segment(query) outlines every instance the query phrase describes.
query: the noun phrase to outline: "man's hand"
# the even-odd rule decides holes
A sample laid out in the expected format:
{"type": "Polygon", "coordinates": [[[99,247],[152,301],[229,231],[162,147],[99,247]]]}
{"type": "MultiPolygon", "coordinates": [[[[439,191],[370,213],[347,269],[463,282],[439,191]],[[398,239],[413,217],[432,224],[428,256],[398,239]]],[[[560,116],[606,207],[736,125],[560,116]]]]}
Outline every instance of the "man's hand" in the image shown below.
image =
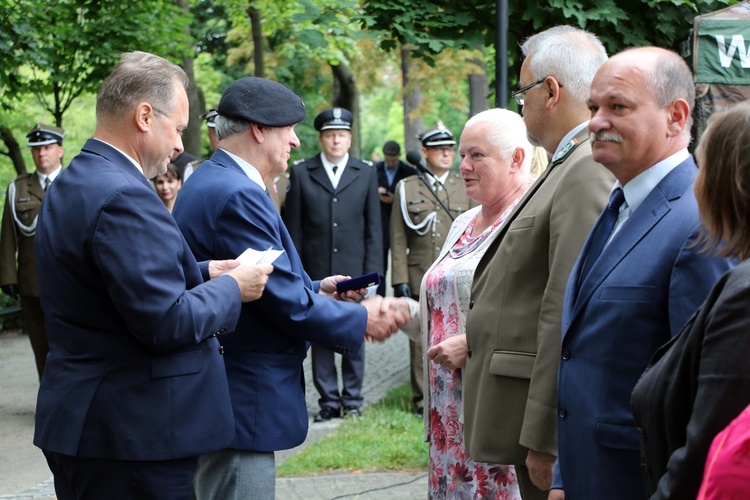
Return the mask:
{"type": "Polygon", "coordinates": [[[235,279],[240,287],[242,302],[248,302],[256,300],[262,296],[268,277],[274,269],[272,265],[267,264],[245,265],[234,267],[225,273],[235,279]]]}
{"type": "Polygon", "coordinates": [[[16,299],[18,298],[18,286],[15,284],[7,284],[9,285],[4,285],[0,286],[0,288],[4,294],[16,299]]]}
{"type": "Polygon", "coordinates": [[[214,279],[229,270],[235,268],[240,265],[240,260],[231,259],[229,260],[214,260],[210,261],[208,266],[209,274],[210,279],[214,279]]]}
{"type": "Polygon", "coordinates": [[[526,464],[529,471],[529,476],[536,487],[544,491],[550,490],[552,480],[554,465],[556,457],[547,453],[529,450],[527,455],[526,464]]]}
{"type": "Polygon", "coordinates": [[[351,290],[344,292],[343,296],[338,294],[336,287],[336,284],[340,281],[350,279],[350,276],[334,275],[323,279],[320,283],[319,293],[332,298],[336,300],[340,300],[350,302],[356,302],[362,299],[366,295],[368,290],[364,288],[356,290],[351,290]]]}
{"type": "Polygon", "coordinates": [[[432,360],[436,363],[447,369],[456,369],[462,367],[466,363],[468,348],[466,334],[450,337],[429,349],[426,354],[428,359],[432,360]]]}
{"type": "Polygon", "coordinates": [[[393,298],[384,299],[380,296],[376,296],[365,300],[361,303],[367,310],[368,314],[365,338],[370,341],[383,341],[398,330],[399,327],[410,321],[409,305],[407,301],[393,298]]]}
{"type": "Polygon", "coordinates": [[[394,293],[394,297],[403,297],[412,298],[412,294],[410,286],[408,283],[397,284],[393,285],[394,293]]]}
{"type": "Polygon", "coordinates": [[[565,499],[565,495],[564,490],[560,489],[552,489],[549,494],[548,496],[548,500],[563,500],[565,499]]]}
{"type": "Polygon", "coordinates": [[[389,204],[393,204],[394,200],[394,194],[389,192],[385,191],[387,192],[380,192],[379,197],[379,198],[382,203],[389,204]]]}

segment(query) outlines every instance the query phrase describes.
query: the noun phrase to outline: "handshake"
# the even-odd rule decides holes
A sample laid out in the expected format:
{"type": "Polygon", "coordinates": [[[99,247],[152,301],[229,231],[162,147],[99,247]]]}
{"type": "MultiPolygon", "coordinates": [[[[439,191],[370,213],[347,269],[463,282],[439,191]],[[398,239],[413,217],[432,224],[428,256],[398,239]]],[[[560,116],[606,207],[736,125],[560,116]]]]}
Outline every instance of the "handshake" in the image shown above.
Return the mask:
{"type": "Polygon", "coordinates": [[[375,296],[360,302],[366,308],[368,313],[365,339],[372,342],[385,340],[412,319],[408,300],[401,298],[375,296]]]}
{"type": "MultiPolygon", "coordinates": [[[[375,296],[361,301],[360,304],[367,309],[368,316],[365,334],[365,339],[372,342],[379,341],[384,341],[404,325],[411,322],[412,316],[408,299],[388,297],[375,296]]],[[[336,292],[336,283],[350,277],[339,275],[334,275],[321,280],[319,292],[336,300],[342,300],[350,302],[360,301],[366,294],[368,289],[350,290],[341,295],[336,292]]]]}

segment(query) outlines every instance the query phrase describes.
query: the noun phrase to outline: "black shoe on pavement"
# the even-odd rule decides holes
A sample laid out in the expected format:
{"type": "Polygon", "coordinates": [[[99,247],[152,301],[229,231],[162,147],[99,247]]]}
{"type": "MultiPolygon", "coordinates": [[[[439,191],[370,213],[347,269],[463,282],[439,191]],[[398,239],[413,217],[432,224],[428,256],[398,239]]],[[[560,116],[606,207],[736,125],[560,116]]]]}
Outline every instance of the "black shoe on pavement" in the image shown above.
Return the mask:
{"type": "Polygon", "coordinates": [[[334,418],[341,418],[341,412],[339,408],[323,407],[320,411],[314,418],[314,422],[324,422],[329,421],[334,418]]]}
{"type": "Polygon", "coordinates": [[[361,412],[359,408],[355,407],[348,407],[344,408],[344,417],[359,417],[361,416],[361,412]]]}

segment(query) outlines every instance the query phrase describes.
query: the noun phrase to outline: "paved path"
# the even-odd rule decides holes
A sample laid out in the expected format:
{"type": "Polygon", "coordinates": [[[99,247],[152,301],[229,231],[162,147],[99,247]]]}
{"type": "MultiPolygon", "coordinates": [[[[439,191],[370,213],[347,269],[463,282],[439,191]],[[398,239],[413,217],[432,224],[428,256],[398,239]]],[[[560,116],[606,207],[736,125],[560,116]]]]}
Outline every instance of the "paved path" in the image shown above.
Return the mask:
{"type": "MultiPolygon", "coordinates": [[[[0,332],[0,499],[47,500],[55,498],[51,475],[42,454],[32,443],[35,401],[38,384],[33,358],[28,338],[18,332],[0,332]]],[[[387,497],[391,500],[422,498],[426,497],[426,473],[331,474],[304,478],[280,478],[277,482],[277,496],[278,500],[297,499],[311,500],[324,499],[375,499],[387,497]]],[[[366,344],[366,374],[363,390],[366,406],[384,397],[390,389],[407,382],[409,378],[408,341],[404,334],[397,334],[384,344],[366,344]]],[[[340,421],[311,425],[307,441],[298,448],[277,453],[277,461],[281,462],[308,444],[334,429],[340,421]]],[[[311,418],[318,411],[317,394],[313,386],[309,357],[305,362],[306,392],[308,411],[311,418]]]]}

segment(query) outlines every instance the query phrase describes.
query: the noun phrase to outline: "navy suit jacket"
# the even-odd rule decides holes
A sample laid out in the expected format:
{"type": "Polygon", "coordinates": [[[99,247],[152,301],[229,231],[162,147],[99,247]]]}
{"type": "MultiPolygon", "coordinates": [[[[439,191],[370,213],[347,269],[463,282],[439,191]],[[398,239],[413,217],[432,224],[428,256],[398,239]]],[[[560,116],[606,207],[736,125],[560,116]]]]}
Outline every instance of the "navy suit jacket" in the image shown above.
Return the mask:
{"type": "Polygon", "coordinates": [[[384,275],[383,262],[380,204],[377,189],[377,170],[372,166],[351,156],[335,190],[323,166],[320,154],[293,165],[290,170],[290,178],[283,214],[284,220],[299,253],[306,271],[316,280],[335,274],[356,276],[372,272],[384,275]]]}
{"type": "Polygon", "coordinates": [[[639,438],[630,407],[631,392],[653,353],[678,332],[703,301],[718,278],[731,267],[730,261],[703,253],[695,242],[702,227],[693,190],[693,182],[698,169],[690,157],[674,169],[658,184],[623,225],[579,286],[582,259],[588,252],[590,240],[586,242],[568,280],[564,301],[562,321],[562,346],[558,385],[558,438],[559,454],[553,486],[560,486],[560,480],[569,500],[613,497],[627,499],[643,498],[646,494],[640,469],[639,438]]]}
{"type": "Polygon", "coordinates": [[[45,315],[50,351],[38,395],[34,444],[45,450],[72,456],[126,460],[162,460],[194,456],[226,447],[233,439],[233,420],[223,361],[215,334],[233,329],[239,317],[241,296],[237,283],[229,277],[219,277],[204,284],[208,266],[203,274],[174,221],[146,179],[122,153],[99,141],[91,139],[47,191],[38,220],[35,247],[40,283],[40,296],[45,315]]]}
{"type": "Polygon", "coordinates": [[[173,213],[190,247],[198,258],[232,259],[250,247],[258,250],[279,249],[286,250],[276,261],[261,299],[244,304],[236,332],[224,341],[226,366],[235,418],[236,436],[230,448],[257,451],[272,451],[290,448],[301,444],[307,435],[308,419],[305,397],[303,363],[310,341],[345,354],[358,351],[362,346],[367,318],[366,310],[358,304],[335,301],[317,293],[317,287],[306,274],[290,236],[268,194],[242,170],[227,153],[219,149],[193,173],[179,193],[173,213]]]}

